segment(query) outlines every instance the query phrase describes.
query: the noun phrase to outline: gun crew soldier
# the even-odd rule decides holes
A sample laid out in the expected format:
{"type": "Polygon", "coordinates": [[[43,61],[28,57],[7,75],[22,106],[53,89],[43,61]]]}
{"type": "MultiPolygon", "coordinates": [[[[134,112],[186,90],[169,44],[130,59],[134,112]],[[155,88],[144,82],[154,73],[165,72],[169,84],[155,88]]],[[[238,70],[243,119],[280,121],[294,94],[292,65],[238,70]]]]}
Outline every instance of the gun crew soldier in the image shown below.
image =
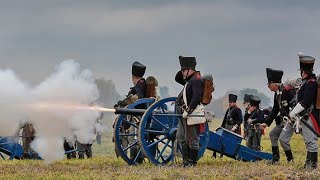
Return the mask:
{"type": "MultiPolygon", "coordinates": [[[[132,64],[132,82],[134,86],[130,88],[130,90],[127,95],[127,96],[128,97],[123,100],[118,101],[118,103],[114,105],[114,108],[123,107],[133,103],[137,100],[146,97],[147,85],[145,80],[143,77],[145,73],[146,69],[146,66],[137,61],[132,64]]],[[[137,155],[139,147],[137,144],[130,149],[130,159],[134,159],[137,155]]],[[[131,128],[129,124],[124,124],[123,127],[124,127],[123,131],[131,132],[135,130],[132,126],[131,128]]],[[[124,139],[122,140],[123,146],[126,146],[135,139],[133,138],[135,137],[131,137],[126,140],[124,139]]],[[[136,107],[136,108],[141,109],[145,109],[145,105],[141,104],[136,107]]],[[[140,157],[137,162],[142,162],[144,158],[140,157]]],[[[129,116],[127,117],[132,119],[129,121],[134,121],[132,120],[136,118],[130,118],[133,116],[129,116]]],[[[115,150],[117,157],[119,153],[118,152],[116,148],[115,150]]]]}
{"type": "Polygon", "coordinates": [[[117,107],[124,107],[127,105],[131,104],[137,100],[146,97],[146,92],[147,86],[144,78],[143,77],[145,73],[146,67],[146,66],[137,61],[132,64],[132,81],[134,86],[130,88],[130,90],[127,95],[127,98],[123,100],[118,101],[118,103],[114,105],[115,109],[117,107]]]}
{"type": "Polygon", "coordinates": [[[317,169],[318,153],[318,147],[317,136],[311,129],[315,130],[319,132],[319,111],[316,106],[317,102],[317,98],[318,86],[314,72],[313,74],[313,69],[315,61],[315,58],[310,56],[306,56],[301,53],[299,53],[300,70],[300,74],[303,81],[301,86],[298,92],[297,97],[298,103],[290,113],[289,115],[291,119],[297,121],[302,116],[301,120],[303,123],[300,122],[302,126],[301,134],[302,134],[306,147],[307,151],[305,166],[305,168],[310,168],[317,169]]]}
{"type": "Polygon", "coordinates": [[[274,92],[274,100],[273,107],[269,115],[265,118],[266,122],[260,125],[264,128],[269,127],[275,119],[276,126],[271,130],[269,134],[271,142],[272,147],[272,151],[273,157],[271,163],[274,164],[279,162],[280,157],[278,141],[280,136],[282,140],[280,143],[285,152],[286,157],[288,162],[293,161],[293,157],[290,145],[290,141],[294,131],[293,127],[291,123],[286,124],[286,128],[284,129],[285,125],[285,121],[283,119],[289,117],[289,109],[293,107],[295,103],[294,104],[295,91],[292,87],[283,85],[282,82],[283,71],[269,68],[266,68],[266,72],[268,81],[268,88],[274,92]]]}
{"type": "Polygon", "coordinates": [[[241,134],[241,124],[243,120],[241,109],[237,106],[236,102],[237,100],[237,95],[231,94],[229,94],[229,107],[226,112],[221,126],[222,127],[236,133],[241,134]]]}
{"type": "MultiPolygon", "coordinates": [[[[245,110],[244,115],[245,117],[248,112],[250,101],[250,96],[252,95],[245,94],[244,97],[243,102],[243,106],[245,110]]],[[[246,139],[247,135],[248,124],[245,122],[244,123],[244,139],[246,139]]]]}
{"type": "Polygon", "coordinates": [[[261,150],[260,141],[261,143],[261,138],[263,131],[260,127],[260,123],[264,123],[264,114],[262,110],[259,107],[261,100],[258,96],[251,96],[250,99],[250,105],[247,113],[244,118],[244,122],[248,124],[247,133],[247,147],[248,147],[257,151],[259,151],[261,150]]]}
{"type": "Polygon", "coordinates": [[[185,166],[193,166],[197,164],[198,153],[199,149],[199,144],[200,134],[204,129],[204,122],[197,124],[189,125],[187,116],[193,112],[201,103],[203,97],[204,83],[199,71],[195,71],[196,63],[196,57],[187,57],[179,56],[179,60],[181,69],[176,75],[175,80],[179,83],[184,86],[183,90],[179,94],[176,101],[177,107],[177,113],[182,113],[182,117],[178,123],[177,134],[177,141],[181,146],[182,150],[183,164],[185,166]]]}

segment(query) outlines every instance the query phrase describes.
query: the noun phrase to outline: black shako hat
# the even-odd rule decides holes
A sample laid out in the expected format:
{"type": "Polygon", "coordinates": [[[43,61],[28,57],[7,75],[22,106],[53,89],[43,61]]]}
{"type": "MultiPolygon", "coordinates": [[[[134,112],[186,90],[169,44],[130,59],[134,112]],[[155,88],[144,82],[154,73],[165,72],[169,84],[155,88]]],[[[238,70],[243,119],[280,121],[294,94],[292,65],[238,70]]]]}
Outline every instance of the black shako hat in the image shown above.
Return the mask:
{"type": "Polygon", "coordinates": [[[135,61],[132,65],[132,76],[141,77],[143,77],[145,73],[146,67],[145,65],[141,64],[141,63],[136,61],[136,63],[135,61]]]}
{"type": "Polygon", "coordinates": [[[254,95],[250,97],[250,105],[252,106],[259,107],[259,105],[261,101],[261,100],[258,96],[254,96],[254,95]]]}
{"type": "Polygon", "coordinates": [[[196,58],[194,57],[189,57],[179,56],[179,63],[180,61],[181,70],[187,69],[191,69],[195,70],[196,64],[197,64],[196,62],[196,58]]]}
{"type": "Polygon", "coordinates": [[[303,71],[312,72],[313,70],[314,64],[315,62],[315,58],[311,56],[306,56],[301,53],[302,54],[297,55],[299,56],[300,70],[303,71]]]}
{"type": "Polygon", "coordinates": [[[237,95],[231,94],[229,94],[229,103],[234,102],[238,101],[237,100],[237,95]]]}
{"type": "Polygon", "coordinates": [[[182,75],[181,71],[187,69],[191,69],[195,70],[196,64],[197,64],[196,62],[196,58],[194,57],[189,57],[179,56],[179,60],[181,68],[181,70],[180,70],[176,73],[175,80],[177,82],[182,85],[185,85],[186,82],[185,81],[183,78],[183,73],[182,75]]]}
{"type": "Polygon", "coordinates": [[[243,101],[247,103],[250,102],[250,96],[252,95],[245,94],[244,96],[244,100],[243,101]]]}
{"type": "Polygon", "coordinates": [[[281,83],[281,80],[283,75],[283,71],[281,70],[277,70],[269,68],[266,68],[266,72],[268,81],[268,83],[281,83]]]}

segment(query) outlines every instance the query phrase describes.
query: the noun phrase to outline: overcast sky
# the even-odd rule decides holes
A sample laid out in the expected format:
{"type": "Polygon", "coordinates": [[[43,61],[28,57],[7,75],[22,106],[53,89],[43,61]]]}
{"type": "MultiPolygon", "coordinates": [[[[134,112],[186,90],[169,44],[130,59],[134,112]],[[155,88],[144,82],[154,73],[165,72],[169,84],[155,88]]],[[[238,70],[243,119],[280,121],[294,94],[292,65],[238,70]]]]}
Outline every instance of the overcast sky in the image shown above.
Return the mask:
{"type": "Polygon", "coordinates": [[[315,69],[318,74],[320,66],[320,0],[302,0],[262,0],[258,1],[250,0],[225,0],[221,1],[207,0],[130,0],[112,0],[106,1],[90,0],[65,1],[45,0],[0,0],[0,69],[11,68],[22,78],[30,84],[36,84],[44,79],[58,63],[66,59],[76,59],[83,67],[91,69],[96,76],[101,76],[114,81],[119,92],[124,95],[131,85],[131,64],[135,61],[139,61],[147,66],[146,75],[155,75],[159,80],[160,85],[169,87],[171,95],[175,95],[182,87],[175,83],[174,77],[179,68],[178,55],[195,56],[198,62],[197,69],[203,73],[210,73],[214,75],[216,87],[215,96],[222,96],[228,89],[256,88],[267,94],[271,95],[266,86],[266,75],[265,68],[270,67],[284,70],[285,74],[284,79],[291,77],[298,77],[298,70],[299,66],[297,53],[301,51],[308,55],[315,56],[317,60],[315,69]]]}

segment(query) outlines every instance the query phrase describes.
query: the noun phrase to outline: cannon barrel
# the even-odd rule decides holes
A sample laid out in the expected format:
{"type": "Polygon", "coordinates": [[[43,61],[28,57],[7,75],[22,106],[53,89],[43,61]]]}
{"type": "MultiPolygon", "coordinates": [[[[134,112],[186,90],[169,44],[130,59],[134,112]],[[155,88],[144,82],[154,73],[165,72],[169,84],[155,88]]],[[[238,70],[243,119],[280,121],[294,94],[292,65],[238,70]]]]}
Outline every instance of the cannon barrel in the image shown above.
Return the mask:
{"type": "Polygon", "coordinates": [[[146,109],[135,109],[119,108],[115,108],[115,112],[113,113],[118,114],[133,115],[143,115],[146,111],[146,109]]]}

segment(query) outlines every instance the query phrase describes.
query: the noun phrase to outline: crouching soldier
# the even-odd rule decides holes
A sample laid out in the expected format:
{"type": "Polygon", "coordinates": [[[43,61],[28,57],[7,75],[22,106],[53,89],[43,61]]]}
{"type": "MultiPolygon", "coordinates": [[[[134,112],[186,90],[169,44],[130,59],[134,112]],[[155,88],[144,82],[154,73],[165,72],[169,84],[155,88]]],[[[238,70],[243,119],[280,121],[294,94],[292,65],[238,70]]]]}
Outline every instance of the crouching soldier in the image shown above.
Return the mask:
{"type": "Polygon", "coordinates": [[[305,166],[306,168],[310,168],[317,169],[318,153],[318,144],[317,139],[318,141],[317,135],[312,131],[317,131],[319,134],[319,112],[317,104],[317,100],[318,86],[314,72],[313,74],[313,69],[315,58],[308,56],[304,56],[303,54],[299,54],[300,70],[300,74],[303,81],[301,86],[298,92],[297,97],[298,103],[290,113],[289,115],[292,120],[299,120],[300,116],[301,117],[302,124],[301,122],[302,128],[301,133],[303,137],[306,146],[307,152],[305,166]]]}
{"type": "Polygon", "coordinates": [[[177,113],[182,113],[182,118],[178,121],[177,136],[177,143],[181,146],[184,166],[193,166],[197,164],[198,155],[199,149],[199,144],[200,134],[204,129],[204,124],[200,124],[188,125],[187,118],[188,114],[192,113],[201,102],[203,95],[204,83],[199,71],[195,70],[196,65],[196,61],[195,57],[185,57],[179,56],[179,58],[181,69],[177,74],[175,80],[179,83],[184,86],[183,90],[179,94],[176,101],[177,107],[177,113]]]}
{"type": "Polygon", "coordinates": [[[290,145],[290,141],[294,131],[293,127],[291,123],[286,124],[286,128],[284,130],[285,122],[283,119],[289,118],[289,109],[293,108],[294,104],[295,91],[292,87],[283,85],[281,80],[283,75],[283,71],[267,68],[266,70],[268,82],[268,88],[274,92],[274,100],[273,107],[269,115],[265,118],[266,122],[259,125],[265,128],[271,125],[275,119],[276,126],[271,130],[269,134],[271,142],[272,147],[272,151],[273,157],[271,163],[274,164],[279,162],[280,156],[279,149],[278,140],[280,136],[282,137],[280,143],[285,152],[286,157],[288,162],[293,161],[293,157],[290,145]]]}
{"type": "Polygon", "coordinates": [[[222,127],[233,132],[238,133],[236,134],[241,134],[241,124],[243,120],[241,109],[238,107],[236,103],[237,99],[237,95],[231,94],[229,94],[229,107],[226,112],[221,126],[222,127]]]}
{"type": "Polygon", "coordinates": [[[34,139],[35,135],[35,131],[32,124],[30,123],[25,123],[22,127],[22,144],[24,153],[23,154],[23,158],[26,159],[38,159],[38,155],[31,147],[31,143],[34,139]]]}
{"type": "Polygon", "coordinates": [[[250,105],[247,113],[244,118],[244,122],[248,124],[247,133],[247,147],[248,147],[257,151],[259,151],[261,150],[260,141],[261,143],[261,138],[263,131],[260,127],[260,123],[264,123],[264,114],[262,110],[259,107],[261,100],[258,96],[251,96],[250,99],[250,105]]]}

